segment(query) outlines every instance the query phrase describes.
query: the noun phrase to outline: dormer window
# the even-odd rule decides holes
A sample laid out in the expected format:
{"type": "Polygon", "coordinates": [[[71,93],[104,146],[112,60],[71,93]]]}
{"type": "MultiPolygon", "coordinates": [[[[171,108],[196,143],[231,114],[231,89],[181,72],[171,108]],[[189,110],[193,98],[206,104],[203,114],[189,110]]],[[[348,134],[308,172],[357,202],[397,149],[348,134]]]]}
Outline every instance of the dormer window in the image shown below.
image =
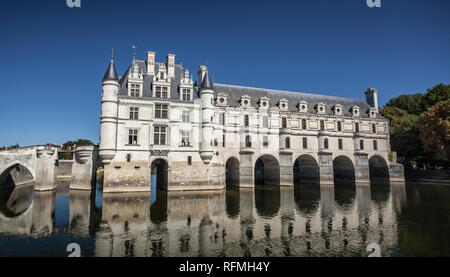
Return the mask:
{"type": "Polygon", "coordinates": [[[162,71],[160,74],[160,79],[164,80],[164,74],[162,71]]]}
{"type": "Polygon", "coordinates": [[[377,113],[378,113],[377,109],[373,107],[371,107],[368,112],[370,118],[375,118],[377,117],[377,113]]]}
{"type": "Polygon", "coordinates": [[[298,105],[299,111],[299,112],[306,113],[308,109],[308,104],[307,102],[303,100],[304,101],[300,101],[298,105]]]}
{"type": "Polygon", "coordinates": [[[282,100],[279,100],[279,109],[282,110],[286,110],[284,111],[288,110],[288,100],[284,99],[280,99],[282,100]]]}
{"type": "Polygon", "coordinates": [[[187,89],[183,88],[182,91],[182,100],[185,101],[191,101],[191,89],[187,89]]]}
{"type": "Polygon", "coordinates": [[[360,114],[360,108],[358,106],[354,106],[353,108],[352,106],[351,113],[352,111],[352,116],[359,116],[360,114]]]}
{"type": "Polygon", "coordinates": [[[320,114],[325,114],[326,112],[326,105],[323,103],[318,103],[317,106],[317,113],[320,114]]]}
{"type": "Polygon", "coordinates": [[[140,88],[140,84],[130,84],[130,96],[133,97],[140,97],[140,93],[141,89],[140,88]]]}
{"type": "Polygon", "coordinates": [[[155,97],[158,98],[168,98],[168,88],[166,87],[156,86],[155,89],[155,97]]]}
{"type": "Polygon", "coordinates": [[[241,106],[244,107],[250,107],[251,105],[251,97],[247,95],[245,95],[241,97],[241,106]]]}
{"type": "Polygon", "coordinates": [[[269,100],[271,100],[267,97],[262,97],[261,99],[260,97],[259,103],[259,107],[262,109],[268,109],[269,107],[269,100]]]}
{"type": "Polygon", "coordinates": [[[343,108],[342,105],[338,104],[336,104],[333,109],[334,110],[334,114],[337,115],[342,115],[343,108]]]}
{"type": "Polygon", "coordinates": [[[218,106],[226,106],[227,104],[227,94],[223,93],[219,93],[217,94],[217,98],[216,102],[218,106]]]}

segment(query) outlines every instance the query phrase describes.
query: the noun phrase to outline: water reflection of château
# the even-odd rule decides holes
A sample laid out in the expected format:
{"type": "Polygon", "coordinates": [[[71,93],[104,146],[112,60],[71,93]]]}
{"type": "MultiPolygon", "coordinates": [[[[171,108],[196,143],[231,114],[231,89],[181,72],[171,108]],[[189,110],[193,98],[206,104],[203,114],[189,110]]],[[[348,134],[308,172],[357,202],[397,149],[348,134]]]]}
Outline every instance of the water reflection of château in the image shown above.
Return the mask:
{"type": "Polygon", "coordinates": [[[66,226],[55,224],[55,212],[56,192],[35,192],[26,186],[18,187],[1,195],[0,235],[27,236],[35,239],[49,236],[56,231],[69,232],[72,237],[93,237],[95,241],[92,255],[99,256],[260,256],[367,256],[366,246],[374,242],[380,244],[383,256],[398,244],[397,223],[396,218],[400,214],[406,198],[405,186],[392,183],[390,187],[358,186],[347,192],[338,192],[331,186],[302,186],[273,188],[262,190],[236,188],[220,191],[196,193],[192,192],[158,192],[156,201],[151,205],[149,193],[130,193],[104,194],[102,208],[95,205],[95,192],[75,191],[60,192],[69,198],[69,217],[66,226]]]}

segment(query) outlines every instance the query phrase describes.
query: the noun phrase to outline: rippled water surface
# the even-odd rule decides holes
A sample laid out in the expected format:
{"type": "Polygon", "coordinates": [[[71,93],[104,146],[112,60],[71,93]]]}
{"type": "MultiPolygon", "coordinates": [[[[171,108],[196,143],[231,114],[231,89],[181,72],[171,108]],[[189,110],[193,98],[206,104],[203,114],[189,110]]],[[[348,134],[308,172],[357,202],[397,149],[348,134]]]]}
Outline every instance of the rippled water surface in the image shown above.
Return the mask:
{"type": "Polygon", "coordinates": [[[254,189],[231,189],[198,193],[188,192],[169,192],[154,190],[150,193],[102,194],[100,185],[92,192],[70,191],[68,183],[60,183],[57,190],[52,192],[34,192],[33,184],[0,191],[0,256],[67,256],[66,246],[74,242],[80,244],[82,256],[299,256],[368,256],[367,246],[372,243],[379,244],[382,256],[450,256],[450,186],[428,183],[414,183],[371,186],[349,186],[321,187],[317,185],[298,185],[287,187],[258,186],[254,189]]]}

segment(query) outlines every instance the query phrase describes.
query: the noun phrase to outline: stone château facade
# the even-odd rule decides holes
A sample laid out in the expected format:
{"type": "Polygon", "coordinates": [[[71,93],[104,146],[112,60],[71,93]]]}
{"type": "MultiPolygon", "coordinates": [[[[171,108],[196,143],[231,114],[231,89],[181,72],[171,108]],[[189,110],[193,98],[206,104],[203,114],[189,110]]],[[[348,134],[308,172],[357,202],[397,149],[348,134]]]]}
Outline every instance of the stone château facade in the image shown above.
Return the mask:
{"type": "Polygon", "coordinates": [[[390,157],[389,132],[389,122],[378,114],[377,90],[369,88],[365,93],[366,101],[357,99],[212,83],[206,66],[200,66],[195,84],[191,73],[180,64],[175,64],[175,55],[168,54],[165,63],[155,61],[155,52],[148,52],[146,61],[134,60],[122,77],[118,77],[112,58],[103,80],[99,158],[104,167],[104,192],[139,191],[150,191],[151,170],[156,167],[158,185],[168,190],[188,190],[223,189],[227,183],[243,187],[253,187],[256,181],[290,187],[296,181],[316,182],[322,185],[332,185],[339,179],[348,179],[357,184],[369,183],[370,177],[384,176],[391,180],[403,180],[403,169],[390,157]]]}

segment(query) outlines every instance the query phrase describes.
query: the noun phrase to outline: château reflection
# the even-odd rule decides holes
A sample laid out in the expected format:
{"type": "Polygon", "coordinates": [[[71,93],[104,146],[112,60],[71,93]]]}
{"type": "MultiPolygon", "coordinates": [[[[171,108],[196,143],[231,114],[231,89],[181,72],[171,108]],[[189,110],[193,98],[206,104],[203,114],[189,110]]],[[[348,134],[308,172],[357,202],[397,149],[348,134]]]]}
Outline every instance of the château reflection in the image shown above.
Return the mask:
{"type": "Polygon", "coordinates": [[[103,195],[99,206],[97,191],[64,190],[49,192],[33,192],[32,186],[21,186],[2,191],[0,195],[0,235],[26,236],[37,239],[50,236],[65,229],[73,239],[93,238],[92,256],[135,257],[141,256],[156,257],[196,257],[223,256],[230,257],[301,256],[367,256],[366,245],[375,242],[379,244],[383,255],[389,255],[389,251],[398,245],[397,218],[406,202],[405,185],[362,185],[345,187],[325,186],[317,184],[296,184],[291,187],[264,185],[253,188],[230,187],[222,191],[188,192],[174,192],[158,190],[147,193],[108,193],[103,195]],[[56,195],[67,198],[67,207],[58,209],[67,209],[67,226],[55,224],[56,195]],[[150,200],[153,192],[154,201],[150,200]]]}

